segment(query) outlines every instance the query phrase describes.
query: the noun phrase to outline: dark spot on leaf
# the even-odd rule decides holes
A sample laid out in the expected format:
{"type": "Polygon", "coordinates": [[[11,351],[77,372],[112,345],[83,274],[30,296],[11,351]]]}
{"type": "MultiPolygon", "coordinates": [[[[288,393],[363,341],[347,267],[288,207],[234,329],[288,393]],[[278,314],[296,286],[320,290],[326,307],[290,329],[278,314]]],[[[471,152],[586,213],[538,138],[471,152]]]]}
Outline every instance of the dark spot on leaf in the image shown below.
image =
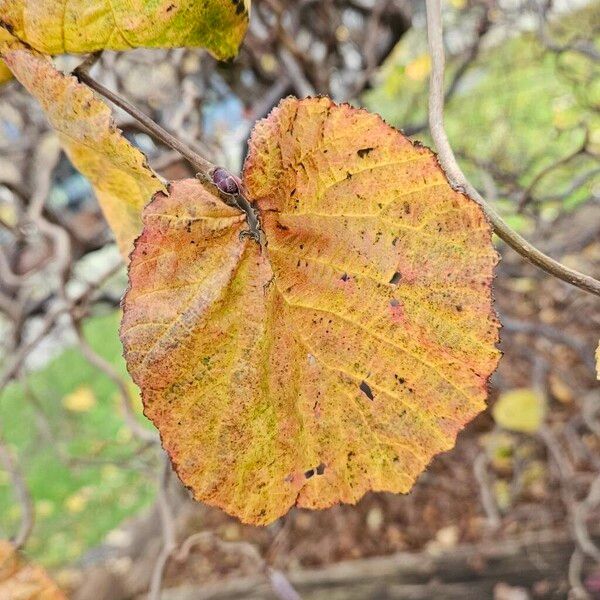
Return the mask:
{"type": "Polygon", "coordinates": [[[389,283],[393,285],[397,285],[400,281],[402,276],[401,277],[401,273],[397,272],[395,272],[389,282],[389,283]]]}
{"type": "Polygon", "coordinates": [[[340,279],[345,282],[349,280],[350,278],[350,276],[346,273],[344,273],[341,277],[340,279]]]}
{"type": "Polygon", "coordinates": [[[324,463],[320,463],[316,468],[316,474],[319,475],[323,475],[325,470],[325,465],[324,463]]]}
{"type": "Polygon", "coordinates": [[[175,7],[175,5],[174,4],[170,4],[166,9],[166,11],[167,13],[174,9],[175,7]]]}
{"type": "Polygon", "coordinates": [[[357,153],[360,158],[363,158],[369,155],[374,149],[373,147],[366,147],[368,148],[359,149],[357,153]]]}
{"type": "Polygon", "coordinates": [[[276,227],[281,230],[284,231],[288,231],[289,229],[290,228],[282,224],[278,221],[276,224],[276,227]]]}
{"type": "Polygon", "coordinates": [[[373,400],[374,396],[372,391],[369,385],[364,381],[362,381],[359,387],[362,392],[371,400],[373,400]]]}
{"type": "Polygon", "coordinates": [[[401,304],[400,303],[397,299],[393,298],[390,301],[390,306],[393,307],[397,307],[401,304]]]}
{"type": "Polygon", "coordinates": [[[346,179],[348,180],[352,178],[353,174],[349,172],[347,172],[346,179]]]}
{"type": "Polygon", "coordinates": [[[460,305],[456,305],[456,309],[458,312],[462,312],[463,308],[462,305],[458,304],[460,305]]]}
{"type": "Polygon", "coordinates": [[[304,475],[306,479],[310,479],[315,473],[314,474],[314,469],[310,469],[305,472],[304,475]]]}

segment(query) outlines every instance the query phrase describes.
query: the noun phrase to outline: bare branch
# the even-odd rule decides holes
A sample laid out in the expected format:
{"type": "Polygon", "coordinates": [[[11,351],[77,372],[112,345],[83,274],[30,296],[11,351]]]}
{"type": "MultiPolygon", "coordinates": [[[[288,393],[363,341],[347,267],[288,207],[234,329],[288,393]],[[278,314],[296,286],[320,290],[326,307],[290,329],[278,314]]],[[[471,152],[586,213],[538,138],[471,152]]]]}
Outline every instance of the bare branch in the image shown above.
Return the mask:
{"type": "Polygon", "coordinates": [[[18,550],[24,546],[31,533],[34,523],[34,513],[32,500],[23,476],[12,456],[10,451],[4,440],[0,437],[0,462],[10,476],[16,497],[21,507],[21,521],[19,529],[13,540],[14,544],[18,550]]]}
{"type": "Polygon", "coordinates": [[[87,341],[84,336],[79,322],[73,322],[73,327],[77,337],[79,347],[83,355],[88,362],[104,373],[118,388],[124,415],[125,422],[134,435],[144,442],[159,443],[159,439],[154,430],[146,429],[137,419],[132,405],[128,388],[124,378],[119,375],[115,368],[92,348],[87,341]]]}
{"type": "Polygon", "coordinates": [[[106,98],[129,114],[148,130],[148,132],[167,146],[177,151],[183,156],[201,173],[208,177],[216,167],[216,166],[183,143],[132,104],[91,77],[85,61],[73,71],[73,75],[80,81],[84,83],[106,98]]]}
{"type": "Polygon", "coordinates": [[[429,121],[431,133],[438,153],[439,162],[452,184],[463,191],[481,206],[495,233],[525,259],[550,274],[568,283],[600,297],[600,281],[567,267],[541,252],[511,228],[502,218],[485,200],[468,180],[457,163],[444,128],[443,112],[444,108],[444,80],[445,58],[443,39],[441,8],[441,0],[427,0],[427,30],[432,63],[429,98],[429,121]]]}
{"type": "Polygon", "coordinates": [[[152,574],[148,596],[148,600],[160,600],[164,571],[167,564],[177,547],[174,519],[168,497],[168,491],[171,474],[171,465],[168,455],[164,455],[163,467],[159,481],[157,502],[161,521],[163,544],[162,548],[157,558],[152,574]]]}

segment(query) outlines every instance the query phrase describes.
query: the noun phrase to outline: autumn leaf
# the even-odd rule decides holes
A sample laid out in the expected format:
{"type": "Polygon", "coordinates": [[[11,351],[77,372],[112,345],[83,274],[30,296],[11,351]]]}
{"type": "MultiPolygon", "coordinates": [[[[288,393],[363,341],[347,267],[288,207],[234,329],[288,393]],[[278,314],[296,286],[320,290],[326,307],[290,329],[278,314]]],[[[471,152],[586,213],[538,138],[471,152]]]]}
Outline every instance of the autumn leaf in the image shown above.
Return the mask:
{"type": "Polygon", "coordinates": [[[67,600],[63,593],[42,568],[29,563],[18,553],[10,542],[0,539],[0,598],[8,600],[67,600]]]}
{"type": "Polygon", "coordinates": [[[289,98],[254,128],[243,181],[259,212],[266,242],[263,247],[242,234],[246,227],[244,216],[193,179],[172,183],[168,194],[159,192],[144,211],[144,230],[133,251],[121,333],[129,370],[142,391],[146,415],[152,419],[181,479],[201,501],[218,506],[248,523],[268,524],[292,507],[324,508],[340,502],[356,503],[367,490],[407,492],[435,454],[452,448],[458,431],[485,406],[487,379],[497,364],[497,321],[491,306],[491,280],[497,256],[491,242],[491,229],[477,204],[451,188],[431,151],[410,141],[373,114],[322,98],[301,100],[289,98]]]}
{"type": "Polygon", "coordinates": [[[133,240],[141,232],[141,210],[157,190],[164,189],[162,184],[148,166],[144,155],[129,143],[113,123],[109,107],[86,86],[80,83],[73,77],[57,71],[49,58],[29,49],[19,42],[4,42],[0,47],[0,54],[16,77],[40,103],[50,123],[57,132],[65,151],[76,168],[91,181],[106,218],[114,233],[122,254],[127,257],[131,249],[133,240]]]}
{"type": "Polygon", "coordinates": [[[107,0],[100,2],[91,2],[87,0],[71,0],[67,3],[54,0],[0,0],[0,22],[20,40],[38,51],[49,54],[72,53],[87,53],[103,49],[118,50],[127,50],[138,47],[159,47],[200,46],[206,48],[219,59],[234,57],[247,29],[250,0],[107,0]]]}

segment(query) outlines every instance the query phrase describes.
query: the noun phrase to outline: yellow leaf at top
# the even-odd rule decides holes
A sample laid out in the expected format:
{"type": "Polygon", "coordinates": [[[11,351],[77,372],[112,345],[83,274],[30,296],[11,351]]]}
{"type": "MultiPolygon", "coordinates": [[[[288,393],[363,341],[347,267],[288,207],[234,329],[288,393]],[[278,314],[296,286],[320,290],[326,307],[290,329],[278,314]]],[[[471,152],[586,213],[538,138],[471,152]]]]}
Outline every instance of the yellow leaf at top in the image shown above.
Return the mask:
{"type": "Polygon", "coordinates": [[[292,505],[319,510],[340,502],[355,503],[369,490],[407,492],[435,454],[452,448],[459,429],[485,407],[486,383],[498,360],[497,341],[498,323],[491,307],[491,283],[497,256],[492,244],[490,227],[477,204],[450,187],[431,150],[414,144],[375,115],[324,99],[288,99],[257,125],[252,136],[243,181],[259,213],[266,242],[262,245],[244,235],[245,217],[192,179],[173,183],[168,194],[159,193],[144,211],[144,228],[132,256],[121,334],[130,373],[141,389],[146,414],[156,424],[178,474],[199,500],[219,506],[247,523],[268,524],[287,512],[292,505]]]}
{"type": "Polygon", "coordinates": [[[132,242],[141,230],[141,210],[156,191],[163,189],[162,184],[148,166],[144,155],[127,141],[113,123],[110,108],[86,86],[80,83],[73,77],[57,71],[49,58],[27,48],[19,42],[6,42],[0,46],[0,54],[16,77],[39,102],[50,123],[57,132],[65,151],[76,168],[90,180],[106,218],[114,233],[121,252],[127,257],[132,246],[132,242]]]}
{"type": "Polygon", "coordinates": [[[0,599],[11,600],[67,600],[63,593],[42,568],[28,563],[15,549],[11,543],[5,540],[0,540],[0,599]]]}
{"type": "Polygon", "coordinates": [[[534,433],[539,429],[543,421],[545,412],[545,406],[544,399],[537,391],[527,388],[521,388],[502,393],[493,408],[493,414],[495,422],[505,429],[526,433],[534,433]]]}
{"type": "Polygon", "coordinates": [[[246,31],[248,20],[249,1],[239,0],[69,0],[0,0],[0,21],[19,39],[38,51],[50,54],[69,53],[87,53],[103,49],[124,50],[139,47],[162,47],[199,46],[206,48],[218,58],[224,59],[235,55],[246,31]]]}

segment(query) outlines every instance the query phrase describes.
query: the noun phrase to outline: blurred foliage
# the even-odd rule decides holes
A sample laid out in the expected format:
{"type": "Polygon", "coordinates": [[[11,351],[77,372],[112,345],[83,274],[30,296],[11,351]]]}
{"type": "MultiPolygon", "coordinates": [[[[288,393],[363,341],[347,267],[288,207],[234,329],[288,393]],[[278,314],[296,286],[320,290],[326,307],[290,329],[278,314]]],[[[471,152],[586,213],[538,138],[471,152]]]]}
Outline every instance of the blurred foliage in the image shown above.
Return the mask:
{"type": "Polygon", "coordinates": [[[545,410],[545,404],[544,399],[539,393],[532,389],[526,388],[521,388],[502,393],[493,408],[492,412],[495,422],[505,429],[517,432],[530,433],[535,433],[541,426],[544,418],[545,410]]]}
{"type": "MultiPolygon", "coordinates": [[[[36,524],[27,548],[29,554],[46,566],[56,566],[77,558],[87,549],[99,543],[106,534],[128,516],[133,515],[153,499],[155,482],[142,473],[156,459],[151,451],[141,451],[123,421],[117,387],[104,374],[89,364],[76,348],[68,348],[40,370],[30,374],[25,385],[13,384],[7,388],[0,398],[4,434],[8,443],[17,453],[36,507],[36,524]]],[[[85,336],[94,349],[113,364],[124,374],[125,368],[117,332],[120,314],[115,312],[108,315],[90,318],[86,323],[85,336]]],[[[20,510],[11,493],[7,472],[0,470],[0,537],[9,537],[18,527],[20,510]]],[[[132,394],[137,394],[132,383],[132,394]]]]}
{"type": "MultiPolygon", "coordinates": [[[[544,201],[538,205],[542,215],[551,218],[560,210],[567,210],[599,193],[600,177],[597,157],[600,152],[600,74],[596,62],[576,51],[553,52],[545,47],[534,32],[525,32],[517,35],[511,34],[486,46],[470,65],[446,106],[446,128],[453,147],[468,175],[485,192],[487,183],[480,174],[485,170],[492,177],[497,187],[497,202],[505,213],[514,215],[516,190],[527,187],[541,171],[580,148],[588,133],[588,149],[597,156],[579,155],[540,179],[534,189],[534,196],[544,201]],[[582,184],[571,190],[573,182],[579,179],[582,184]]],[[[426,36],[424,30],[414,29],[405,36],[380,74],[380,83],[364,98],[367,105],[397,127],[408,129],[426,120],[428,75],[426,64],[426,36]]],[[[598,43],[599,6],[597,2],[573,14],[567,15],[550,29],[555,43],[567,43],[574,37],[593,37],[598,43]]],[[[464,58],[460,53],[448,57],[447,88],[451,83],[464,58]]],[[[449,38],[464,35],[469,28],[454,13],[454,29],[449,28],[449,38]]],[[[522,224],[522,218],[515,215],[511,223],[514,227],[522,224]]]]}

